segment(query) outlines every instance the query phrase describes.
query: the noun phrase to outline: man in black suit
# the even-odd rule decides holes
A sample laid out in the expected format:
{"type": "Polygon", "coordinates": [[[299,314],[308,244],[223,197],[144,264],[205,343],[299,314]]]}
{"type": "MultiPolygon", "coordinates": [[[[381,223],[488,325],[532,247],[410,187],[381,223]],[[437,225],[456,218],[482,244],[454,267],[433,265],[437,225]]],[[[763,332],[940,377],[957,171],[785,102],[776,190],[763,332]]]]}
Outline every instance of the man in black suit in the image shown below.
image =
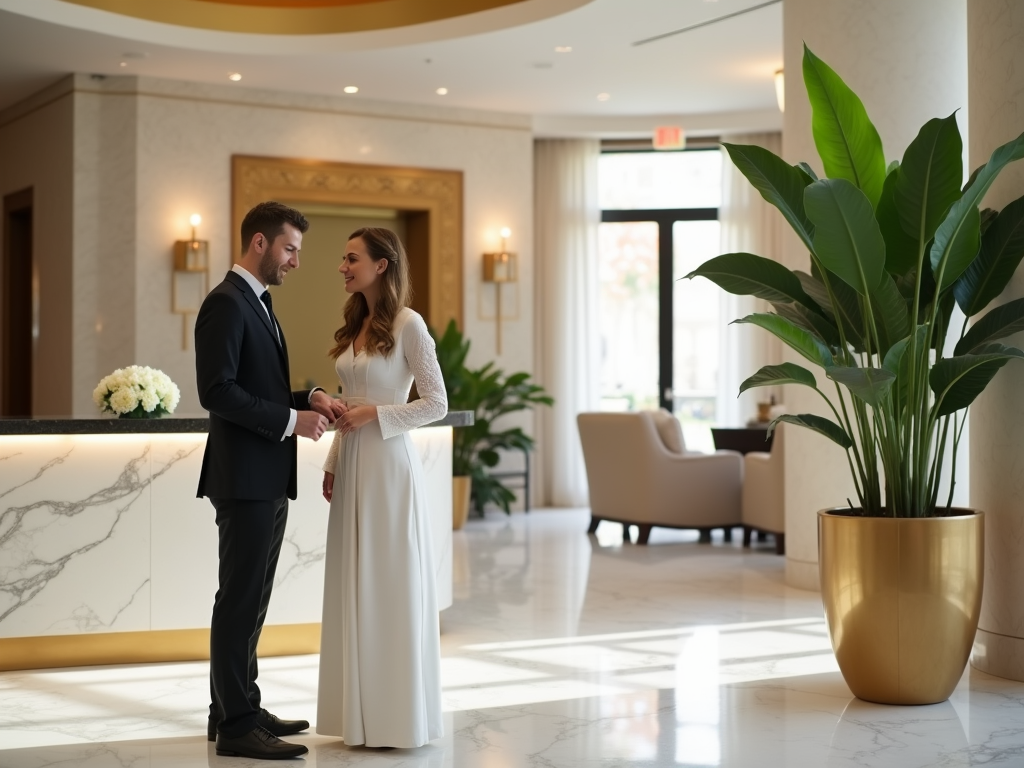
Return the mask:
{"type": "Polygon", "coordinates": [[[247,214],[241,226],[243,257],[205,299],[194,326],[199,401],[210,413],[210,427],[197,496],[211,499],[219,531],[219,588],[215,598],[211,628],[211,700],[208,737],[216,742],[216,754],[265,759],[295,758],[307,752],[306,746],[287,743],[277,738],[308,729],[309,722],[280,720],[261,707],[256,652],[269,601],[287,518],[288,500],[296,498],[296,435],[316,440],[344,409],[321,389],[291,392],[287,345],[273,312],[268,285],[281,285],[288,270],[298,268],[302,237],[309,224],[299,212],[278,203],[260,203],[247,214]]]}

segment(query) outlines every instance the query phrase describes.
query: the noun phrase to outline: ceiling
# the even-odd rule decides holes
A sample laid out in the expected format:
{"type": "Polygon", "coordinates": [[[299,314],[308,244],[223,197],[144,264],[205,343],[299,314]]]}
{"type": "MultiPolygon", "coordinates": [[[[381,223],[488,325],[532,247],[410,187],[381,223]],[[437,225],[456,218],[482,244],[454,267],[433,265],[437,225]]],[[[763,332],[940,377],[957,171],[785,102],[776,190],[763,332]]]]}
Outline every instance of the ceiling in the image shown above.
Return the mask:
{"type": "MultiPolygon", "coordinates": [[[[782,3],[759,0],[522,0],[489,10],[399,28],[316,35],[242,33],[190,28],[130,17],[59,0],[0,0],[0,110],[72,72],[112,75],[133,74],[226,85],[410,103],[490,110],[553,117],[606,118],[651,115],[691,116],[776,110],[773,73],[782,66],[782,3]],[[685,32],[638,45],[640,41],[734,14],[738,15],[685,32]],[[358,86],[358,93],[345,96],[345,86],[358,86]],[[242,76],[236,83],[227,78],[233,72],[242,76]]],[[[188,0],[203,5],[245,4],[280,5],[282,0],[188,0]]],[[[385,5],[384,0],[319,0],[337,4],[385,5]]]]}

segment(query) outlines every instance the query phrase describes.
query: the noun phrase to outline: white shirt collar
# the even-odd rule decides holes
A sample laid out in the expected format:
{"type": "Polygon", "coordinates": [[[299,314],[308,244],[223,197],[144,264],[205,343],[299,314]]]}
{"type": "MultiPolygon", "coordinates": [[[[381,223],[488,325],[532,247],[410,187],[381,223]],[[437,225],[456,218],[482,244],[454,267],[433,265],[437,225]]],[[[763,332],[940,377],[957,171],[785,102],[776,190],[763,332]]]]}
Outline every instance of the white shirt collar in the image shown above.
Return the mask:
{"type": "Polygon", "coordinates": [[[232,266],[232,271],[242,276],[258,298],[261,298],[263,293],[267,290],[266,286],[262,284],[259,280],[243,267],[237,263],[232,266]]]}

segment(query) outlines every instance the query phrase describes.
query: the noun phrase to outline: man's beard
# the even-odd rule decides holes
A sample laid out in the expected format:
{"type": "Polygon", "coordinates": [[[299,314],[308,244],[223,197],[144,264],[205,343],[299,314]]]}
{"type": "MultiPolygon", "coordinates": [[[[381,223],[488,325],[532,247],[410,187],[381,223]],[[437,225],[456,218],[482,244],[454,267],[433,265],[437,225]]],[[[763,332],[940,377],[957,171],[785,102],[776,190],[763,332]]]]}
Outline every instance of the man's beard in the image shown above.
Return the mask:
{"type": "Polygon", "coordinates": [[[268,249],[261,261],[258,268],[260,279],[264,284],[277,286],[282,284],[281,267],[278,263],[272,252],[268,249]]]}

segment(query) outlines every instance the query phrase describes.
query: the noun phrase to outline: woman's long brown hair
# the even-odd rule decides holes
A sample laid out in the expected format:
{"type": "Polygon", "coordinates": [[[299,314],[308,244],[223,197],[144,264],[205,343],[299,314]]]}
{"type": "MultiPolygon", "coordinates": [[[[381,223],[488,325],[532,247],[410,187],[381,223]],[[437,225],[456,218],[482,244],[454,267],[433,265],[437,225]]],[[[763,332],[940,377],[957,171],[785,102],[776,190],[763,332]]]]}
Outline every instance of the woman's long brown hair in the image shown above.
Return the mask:
{"type": "MultiPolygon", "coordinates": [[[[390,262],[380,278],[380,294],[368,330],[364,348],[367,354],[380,354],[385,357],[389,356],[395,345],[393,326],[398,313],[410,303],[411,295],[408,259],[401,241],[397,234],[389,229],[376,227],[366,227],[355,230],[348,239],[362,238],[369,256],[376,262],[386,258],[390,262]]],[[[356,293],[347,301],[343,312],[344,324],[334,334],[335,345],[328,353],[335,360],[355,341],[369,312],[366,300],[362,293],[356,293]]]]}

